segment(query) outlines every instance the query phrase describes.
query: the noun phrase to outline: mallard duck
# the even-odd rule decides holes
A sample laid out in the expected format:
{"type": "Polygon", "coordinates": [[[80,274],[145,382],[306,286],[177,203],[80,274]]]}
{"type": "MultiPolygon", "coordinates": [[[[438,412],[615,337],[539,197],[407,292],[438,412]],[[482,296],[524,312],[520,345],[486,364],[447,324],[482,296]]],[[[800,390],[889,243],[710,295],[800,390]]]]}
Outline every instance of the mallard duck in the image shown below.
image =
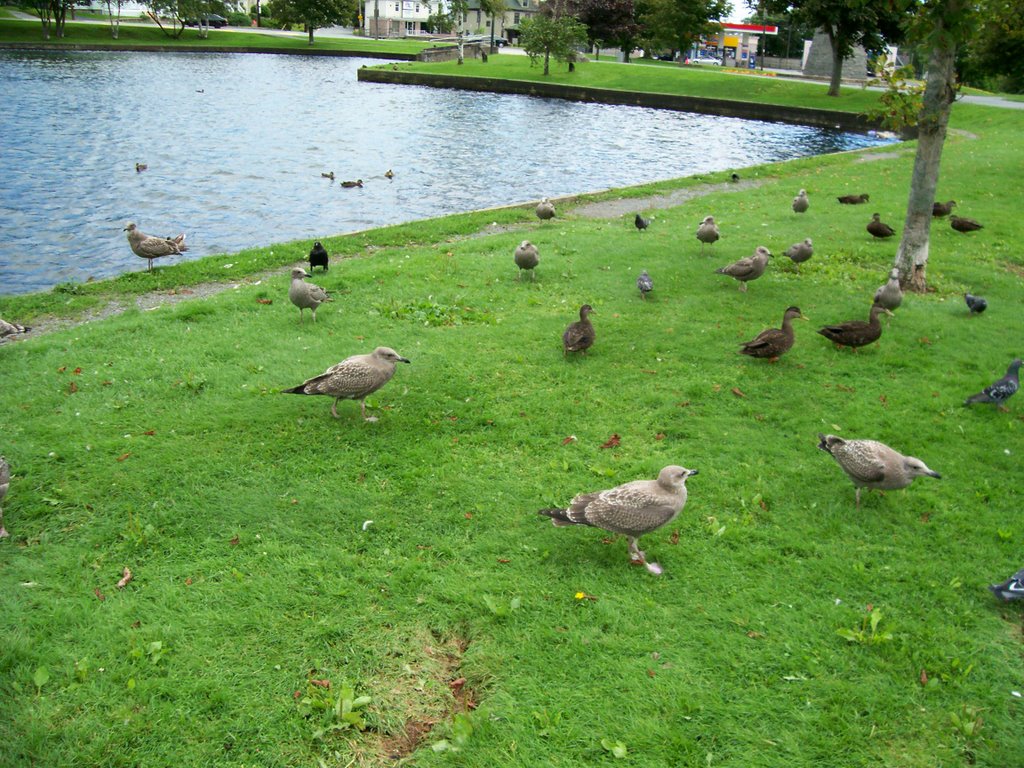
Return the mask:
{"type": "Polygon", "coordinates": [[[579,311],[579,320],[570,324],[563,333],[563,357],[570,352],[581,352],[585,354],[595,341],[595,332],[588,316],[595,310],[588,304],[583,304],[579,311]]]}
{"type": "Polygon", "coordinates": [[[330,367],[323,373],[306,381],[302,384],[292,388],[280,390],[284,393],[307,395],[325,395],[336,398],[331,408],[331,413],[335,418],[339,418],[336,408],[338,402],[342,399],[359,399],[362,417],[369,422],[377,421],[376,417],[367,417],[365,410],[365,397],[383,387],[394,375],[397,362],[411,363],[389,347],[377,347],[371,354],[352,356],[330,367]]]}
{"type": "Polygon", "coordinates": [[[535,274],[533,271],[539,263],[539,252],[536,246],[528,240],[524,240],[516,248],[514,252],[514,259],[515,263],[519,268],[518,279],[521,279],[522,271],[525,270],[529,271],[531,275],[531,279],[535,279],[535,274]]]}
{"type": "Polygon", "coordinates": [[[542,220],[548,220],[554,218],[556,214],[554,205],[553,205],[546,196],[535,208],[535,213],[538,218],[542,220]]]}
{"type": "Polygon", "coordinates": [[[333,181],[335,179],[335,175],[333,171],[329,172],[321,172],[321,176],[328,179],[333,181]]]}
{"type": "Polygon", "coordinates": [[[715,222],[714,217],[709,215],[705,217],[699,225],[696,231],[696,237],[702,243],[701,250],[702,256],[704,252],[704,246],[712,244],[718,240],[720,236],[719,229],[715,222]]]}
{"type": "Polygon", "coordinates": [[[798,307],[790,306],[784,312],[781,329],[771,328],[765,330],[758,334],[753,340],[743,343],[739,353],[757,358],[768,359],[773,363],[793,346],[795,338],[793,329],[791,324],[793,319],[805,319],[798,307]]]}
{"type": "Polygon", "coordinates": [[[384,174],[385,178],[391,179],[394,177],[394,173],[392,169],[388,169],[384,174]]]}
{"type": "Polygon", "coordinates": [[[983,225],[974,219],[952,215],[950,219],[952,228],[957,231],[962,233],[966,233],[983,229],[983,225]]]}
{"type": "Polygon", "coordinates": [[[715,270],[716,273],[730,276],[740,282],[739,290],[743,292],[747,290],[747,282],[757,279],[764,273],[769,259],[772,255],[766,247],[758,246],[752,256],[737,261],[724,267],[715,270]]]}
{"type": "Polygon", "coordinates": [[[943,217],[948,216],[957,204],[954,200],[950,200],[944,203],[938,202],[933,202],[932,213],[932,217],[943,217]]]}
{"type": "Polygon", "coordinates": [[[182,253],[188,250],[185,244],[185,234],[180,234],[173,238],[167,238],[147,235],[139,230],[135,223],[129,222],[123,229],[127,234],[127,238],[132,251],[138,256],[148,260],[148,272],[153,270],[153,260],[160,257],[182,253]]]}
{"type": "Polygon", "coordinates": [[[359,188],[363,187],[363,183],[362,179],[353,180],[346,180],[341,182],[341,186],[345,188],[353,188],[357,187],[359,188]]]}
{"type": "Polygon", "coordinates": [[[144,171],[148,170],[148,164],[136,162],[135,167],[136,173],[140,173],[144,171]]]}
{"type": "Polygon", "coordinates": [[[822,327],[817,332],[838,345],[854,348],[870,344],[878,340],[882,333],[882,327],[878,316],[883,313],[893,315],[890,311],[880,304],[874,303],[871,308],[869,321],[854,320],[839,324],[822,327]]]}
{"type": "Polygon", "coordinates": [[[641,272],[636,281],[636,285],[641,294],[642,299],[646,299],[646,294],[653,290],[653,282],[646,269],[641,272]]]}
{"type": "Polygon", "coordinates": [[[874,295],[874,303],[879,304],[889,310],[895,310],[902,304],[903,292],[901,287],[899,277],[900,275],[898,267],[893,267],[890,273],[888,281],[877,289],[874,295]]]}
{"type": "Polygon", "coordinates": [[[300,323],[303,322],[303,312],[304,308],[310,308],[314,323],[316,322],[316,311],[319,305],[332,300],[325,290],[314,284],[305,282],[304,278],[310,276],[302,267],[296,267],[291,270],[291,282],[289,290],[289,299],[300,311],[300,323]]]}
{"type": "Polygon", "coordinates": [[[319,241],[316,241],[310,251],[308,258],[311,271],[318,266],[323,268],[325,272],[329,270],[329,254],[319,241]]]}
{"type": "Polygon", "coordinates": [[[916,477],[927,476],[939,479],[942,475],[930,469],[918,458],[901,454],[883,443],[872,440],[849,440],[830,434],[819,434],[819,448],[832,456],[856,487],[856,507],[860,508],[860,493],[862,488],[885,490],[894,490],[908,487],[916,477]]]}
{"type": "Polygon", "coordinates": [[[840,204],[857,205],[869,202],[869,195],[865,193],[854,195],[847,195],[839,196],[837,199],[840,204]]]}
{"type": "Polygon", "coordinates": [[[879,239],[883,239],[891,237],[895,234],[895,230],[887,224],[881,221],[879,213],[874,213],[871,220],[866,227],[867,231],[874,237],[879,239]]]}
{"type": "Polygon", "coordinates": [[[806,238],[802,241],[792,245],[783,253],[788,257],[796,264],[798,269],[800,264],[810,259],[813,254],[813,244],[811,238],[806,238]]]}
{"type": "Polygon", "coordinates": [[[809,207],[809,202],[806,190],[804,189],[800,189],[798,195],[792,199],[792,210],[797,213],[803,213],[807,211],[809,207]]]}

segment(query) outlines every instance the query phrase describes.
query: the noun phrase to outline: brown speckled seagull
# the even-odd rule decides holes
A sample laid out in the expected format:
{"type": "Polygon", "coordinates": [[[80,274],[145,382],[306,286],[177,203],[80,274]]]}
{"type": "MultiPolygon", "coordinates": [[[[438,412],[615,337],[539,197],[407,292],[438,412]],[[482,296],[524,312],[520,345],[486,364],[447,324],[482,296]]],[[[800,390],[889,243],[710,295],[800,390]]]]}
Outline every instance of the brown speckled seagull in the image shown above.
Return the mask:
{"type": "Polygon", "coordinates": [[[901,454],[884,444],[873,440],[847,440],[835,435],[819,434],[819,448],[832,456],[856,487],[856,507],[860,508],[860,493],[862,488],[885,490],[901,489],[910,485],[915,478],[923,476],[941,478],[940,474],[930,469],[918,458],[901,454]]]}
{"type": "Polygon", "coordinates": [[[0,339],[10,336],[25,333],[31,330],[31,327],[23,326],[19,324],[6,321],[0,318],[0,339]]]}
{"type": "Polygon", "coordinates": [[[153,271],[153,259],[170,255],[180,254],[188,250],[185,244],[185,235],[181,234],[173,238],[167,238],[147,235],[139,230],[135,223],[129,222],[124,228],[131,249],[135,255],[148,260],[148,271],[153,271]]]}
{"type": "Polygon", "coordinates": [[[376,417],[365,415],[365,398],[385,385],[394,375],[397,362],[411,363],[389,347],[377,347],[372,353],[352,356],[330,367],[323,373],[306,381],[295,387],[282,390],[283,393],[306,395],[325,395],[336,398],[331,408],[332,415],[336,418],[340,418],[336,409],[337,403],[342,399],[359,399],[362,417],[369,422],[377,421],[376,417]]]}
{"type": "MultiPolygon", "coordinates": [[[[538,514],[550,517],[555,526],[587,525],[628,536],[630,560],[637,563],[645,563],[645,553],[639,549],[638,538],[673,521],[683,509],[687,500],[686,480],[690,476],[698,474],[698,470],[674,466],[665,466],[656,480],[636,480],[605,491],[579,494],[570,503],[569,508],[552,508],[539,510],[538,514]]],[[[655,563],[648,563],[648,569],[659,574],[662,568],[655,563]]]]}

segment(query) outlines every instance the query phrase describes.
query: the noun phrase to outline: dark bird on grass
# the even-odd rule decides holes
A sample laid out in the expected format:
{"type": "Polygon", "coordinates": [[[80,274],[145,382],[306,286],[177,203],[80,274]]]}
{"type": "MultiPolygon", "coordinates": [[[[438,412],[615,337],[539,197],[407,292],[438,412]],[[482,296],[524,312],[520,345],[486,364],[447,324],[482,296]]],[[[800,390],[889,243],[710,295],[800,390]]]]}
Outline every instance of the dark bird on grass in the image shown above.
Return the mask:
{"type": "Polygon", "coordinates": [[[1008,601],[1024,599],[1024,568],[1014,574],[1005,581],[999,584],[993,584],[988,587],[991,592],[1001,600],[1008,601]]]}
{"type": "Polygon", "coordinates": [[[648,270],[642,270],[636,281],[636,285],[641,294],[642,299],[646,299],[646,295],[653,290],[653,282],[647,271],[648,270]]]}
{"type": "Polygon", "coordinates": [[[553,205],[546,196],[535,208],[535,213],[538,218],[542,220],[548,220],[554,218],[556,214],[554,205],[553,205]]]}
{"type": "Polygon", "coordinates": [[[792,205],[793,211],[797,213],[803,213],[807,211],[809,207],[809,202],[806,190],[801,188],[797,196],[793,198],[792,205]]]}
{"type": "Polygon", "coordinates": [[[944,203],[937,201],[933,203],[932,210],[932,217],[944,217],[950,215],[952,210],[957,204],[954,200],[950,200],[944,203]]]}
{"type": "Polygon", "coordinates": [[[335,398],[331,408],[331,413],[335,418],[339,418],[336,408],[338,402],[343,399],[360,400],[361,414],[365,421],[377,421],[376,417],[365,415],[365,398],[385,385],[393,376],[398,362],[411,363],[389,347],[377,347],[372,353],[352,356],[330,367],[323,373],[304,382],[299,386],[283,390],[283,393],[306,395],[325,395],[335,398]]]}
{"type": "Polygon", "coordinates": [[[188,250],[185,244],[185,235],[181,234],[172,238],[167,238],[147,235],[139,230],[134,223],[128,222],[123,231],[127,232],[127,238],[132,251],[138,256],[148,260],[148,271],[152,272],[154,259],[170,255],[180,254],[188,250]]]}
{"type": "Polygon", "coordinates": [[[521,279],[521,275],[524,270],[529,271],[531,279],[535,279],[535,273],[533,270],[539,265],[539,252],[537,247],[528,240],[523,240],[516,248],[514,252],[514,260],[519,269],[517,279],[521,279]]]}
{"type": "Polygon", "coordinates": [[[950,217],[951,227],[955,230],[962,233],[966,233],[983,229],[983,225],[974,219],[953,215],[950,217]]]}
{"type": "Polygon", "coordinates": [[[882,327],[878,316],[883,313],[893,315],[890,311],[878,303],[874,303],[871,308],[868,322],[855,320],[833,325],[825,326],[818,330],[819,334],[823,335],[837,345],[855,348],[870,344],[878,340],[882,333],[882,327]]]}
{"type": "Polygon", "coordinates": [[[880,214],[874,213],[870,222],[867,224],[866,229],[874,238],[883,239],[891,237],[895,234],[895,230],[887,224],[880,220],[880,214]]]}
{"type": "MultiPolygon", "coordinates": [[[[8,463],[4,457],[0,455],[0,502],[1,504],[9,489],[10,481],[10,469],[8,463]]],[[[10,536],[6,530],[3,523],[3,516],[2,505],[0,505],[0,539],[10,536]]]]}
{"type": "Polygon", "coordinates": [[[869,195],[865,193],[854,195],[847,195],[839,196],[837,199],[840,204],[855,205],[861,204],[869,202],[869,195]]]}
{"type": "Polygon", "coordinates": [[[874,303],[878,304],[891,311],[896,309],[901,305],[903,297],[903,292],[900,285],[899,274],[899,268],[893,267],[890,272],[887,282],[878,288],[874,295],[874,303]]]}
{"type": "Polygon", "coordinates": [[[539,510],[538,514],[550,517],[555,526],[587,525],[627,536],[630,560],[635,563],[645,564],[652,573],[662,573],[657,563],[646,563],[646,555],[638,546],[638,538],[675,520],[685,506],[687,499],[686,479],[697,474],[698,470],[675,466],[667,466],[660,471],[657,480],[636,480],[607,490],[580,494],[574,497],[567,508],[552,508],[539,510]]]}
{"type": "Polygon", "coordinates": [[[346,180],[341,182],[341,186],[345,188],[353,188],[357,187],[359,188],[363,187],[363,183],[362,179],[358,179],[354,181],[350,180],[346,180]]]}
{"type": "Polygon", "coordinates": [[[311,271],[317,267],[322,267],[325,272],[329,270],[329,254],[319,241],[316,241],[310,251],[308,259],[310,264],[311,271]]]}
{"type": "Polygon", "coordinates": [[[135,165],[135,169],[138,174],[149,169],[147,164],[137,162],[135,165]]]}
{"type": "Polygon", "coordinates": [[[392,169],[389,168],[384,174],[385,178],[391,179],[394,177],[394,173],[392,169]]]}
{"type": "Polygon", "coordinates": [[[638,212],[635,216],[634,222],[636,229],[641,231],[648,228],[652,220],[651,218],[645,218],[638,212]]]}
{"type": "Polygon", "coordinates": [[[987,309],[987,301],[983,297],[973,295],[969,293],[964,294],[965,301],[971,315],[980,314],[987,309]]]}
{"type": "Polygon", "coordinates": [[[563,357],[572,352],[581,352],[585,354],[595,341],[595,331],[588,316],[595,310],[588,304],[583,304],[579,311],[579,320],[570,324],[563,333],[563,357]]]}
{"type": "Polygon", "coordinates": [[[747,282],[757,279],[764,273],[769,259],[772,255],[766,247],[758,246],[751,257],[744,258],[716,270],[716,273],[730,276],[740,282],[739,291],[747,292],[747,282]]]}
{"type": "Polygon", "coordinates": [[[1003,410],[1007,410],[1004,404],[1019,388],[1019,370],[1022,363],[1021,359],[1015,359],[1010,365],[1004,376],[978,393],[966,399],[964,405],[969,405],[975,403],[991,403],[1003,410]]]}
{"type": "Polygon", "coordinates": [[[714,221],[714,217],[709,215],[705,217],[699,225],[696,231],[696,237],[702,243],[701,250],[703,256],[705,245],[711,245],[719,239],[720,235],[718,227],[714,221]]]}
{"type": "Polygon", "coordinates": [[[856,487],[856,507],[860,508],[860,494],[862,488],[882,490],[897,490],[909,486],[915,478],[925,476],[941,478],[940,474],[930,469],[918,458],[901,454],[884,444],[873,440],[847,440],[837,436],[819,433],[819,448],[832,456],[856,487]]]}
{"type": "Polygon", "coordinates": [[[734,172],[732,172],[730,178],[730,182],[734,183],[738,183],[740,181],[740,177],[738,173],[734,172]]]}
{"type": "Polygon", "coordinates": [[[324,289],[314,284],[305,282],[304,278],[310,276],[302,267],[294,267],[291,272],[291,283],[289,289],[289,299],[300,311],[300,323],[303,323],[303,312],[304,308],[310,308],[314,324],[316,321],[316,310],[320,304],[332,300],[324,289]]]}
{"type": "Polygon", "coordinates": [[[798,265],[810,259],[813,254],[813,244],[811,238],[806,238],[802,241],[792,245],[783,253],[792,260],[794,264],[798,265]]]}
{"type": "Polygon", "coordinates": [[[331,172],[321,172],[321,176],[328,179],[333,181],[335,179],[335,175],[333,171],[329,171],[331,172]]]}
{"type": "Polygon", "coordinates": [[[6,337],[25,333],[31,330],[31,327],[27,327],[16,323],[12,323],[0,318],[0,339],[6,338],[6,337]]]}
{"type": "Polygon", "coordinates": [[[790,306],[784,311],[781,329],[771,328],[767,329],[758,334],[753,340],[743,343],[739,353],[757,358],[768,359],[772,362],[777,361],[779,357],[790,349],[794,345],[795,336],[791,320],[798,319],[806,319],[797,306],[790,306]]]}

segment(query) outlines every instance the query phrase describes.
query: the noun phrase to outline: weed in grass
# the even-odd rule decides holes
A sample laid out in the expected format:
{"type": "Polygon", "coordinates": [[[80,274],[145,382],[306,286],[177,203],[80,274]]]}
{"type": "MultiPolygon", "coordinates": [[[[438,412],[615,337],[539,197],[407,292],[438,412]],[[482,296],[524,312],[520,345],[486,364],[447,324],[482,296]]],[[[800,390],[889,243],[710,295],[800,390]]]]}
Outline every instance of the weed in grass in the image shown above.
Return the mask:
{"type": "Polygon", "coordinates": [[[628,754],[628,750],[625,744],[620,741],[607,738],[602,738],[600,741],[601,747],[617,759],[625,758],[628,754]]]}
{"type": "Polygon", "coordinates": [[[436,741],[430,746],[434,752],[458,752],[467,747],[474,732],[475,728],[472,715],[468,713],[457,713],[452,720],[449,738],[436,741]]]}
{"type": "Polygon", "coordinates": [[[878,628],[883,619],[882,611],[874,609],[862,618],[859,627],[838,629],[837,633],[849,642],[864,645],[875,645],[892,641],[894,637],[892,633],[887,631],[882,631],[878,628]]]}

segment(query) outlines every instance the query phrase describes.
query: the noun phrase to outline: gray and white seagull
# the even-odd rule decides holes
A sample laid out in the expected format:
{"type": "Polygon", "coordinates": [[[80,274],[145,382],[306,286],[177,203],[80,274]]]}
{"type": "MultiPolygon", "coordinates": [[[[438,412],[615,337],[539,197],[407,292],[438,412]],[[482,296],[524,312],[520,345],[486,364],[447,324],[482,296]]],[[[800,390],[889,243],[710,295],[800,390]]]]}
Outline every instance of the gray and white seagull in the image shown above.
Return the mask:
{"type": "Polygon", "coordinates": [[[123,231],[127,232],[127,238],[131,249],[135,255],[148,260],[148,271],[152,272],[154,259],[170,255],[180,254],[188,250],[185,244],[185,234],[180,234],[173,238],[169,238],[147,235],[138,229],[136,224],[128,221],[123,231]]]}
{"type": "Polygon", "coordinates": [[[309,379],[298,386],[282,390],[282,393],[305,395],[325,395],[335,398],[330,411],[335,418],[340,418],[336,409],[337,403],[342,399],[359,399],[362,417],[369,422],[377,421],[376,417],[365,415],[365,398],[382,387],[393,377],[397,362],[410,363],[410,361],[389,347],[378,347],[370,354],[351,356],[327,369],[324,373],[309,379]]]}
{"type": "Polygon", "coordinates": [[[915,478],[923,476],[941,478],[940,474],[930,469],[918,458],[901,454],[883,443],[872,440],[849,440],[830,434],[819,434],[819,448],[832,456],[856,487],[856,507],[860,508],[860,493],[862,488],[882,490],[896,490],[909,486],[915,478]]]}

